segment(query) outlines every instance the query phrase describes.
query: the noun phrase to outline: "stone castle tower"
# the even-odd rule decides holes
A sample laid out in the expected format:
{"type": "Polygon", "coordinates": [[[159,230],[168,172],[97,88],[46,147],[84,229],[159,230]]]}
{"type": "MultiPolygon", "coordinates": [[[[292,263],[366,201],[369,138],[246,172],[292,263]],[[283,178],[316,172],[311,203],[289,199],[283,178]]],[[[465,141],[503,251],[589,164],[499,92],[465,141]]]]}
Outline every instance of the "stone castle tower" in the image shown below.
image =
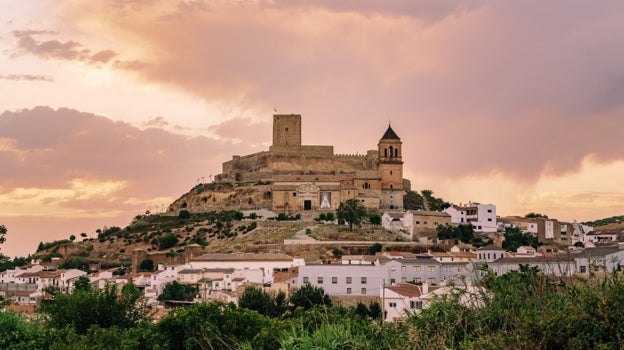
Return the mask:
{"type": "Polygon", "coordinates": [[[301,146],[301,115],[292,114],[288,115],[282,115],[275,114],[273,117],[273,146],[301,146]]]}
{"type": "Polygon", "coordinates": [[[377,167],[381,177],[381,185],[382,195],[381,202],[383,209],[401,209],[403,206],[403,192],[404,194],[403,177],[402,144],[401,140],[389,125],[387,130],[379,141],[378,146],[378,158],[377,167]]]}

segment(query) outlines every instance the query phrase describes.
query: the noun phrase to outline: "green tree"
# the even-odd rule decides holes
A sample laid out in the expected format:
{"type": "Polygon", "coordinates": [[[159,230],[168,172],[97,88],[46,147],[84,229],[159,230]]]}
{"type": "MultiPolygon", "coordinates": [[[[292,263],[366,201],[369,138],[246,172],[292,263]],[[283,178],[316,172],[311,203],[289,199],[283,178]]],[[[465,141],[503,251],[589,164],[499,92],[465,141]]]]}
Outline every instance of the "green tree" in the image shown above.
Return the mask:
{"type": "Polygon", "coordinates": [[[376,253],[381,252],[383,247],[381,243],[377,242],[372,245],[370,249],[370,253],[371,255],[375,255],[376,253]]]}
{"type": "Polygon", "coordinates": [[[424,204],[423,197],[418,193],[414,191],[409,191],[404,195],[403,200],[403,206],[405,210],[424,210],[424,204]]]}
{"type": "Polygon", "coordinates": [[[42,304],[38,311],[47,314],[50,326],[58,329],[70,327],[80,334],[85,334],[90,327],[95,325],[104,328],[115,326],[122,328],[130,328],[145,320],[149,310],[145,303],[141,301],[142,293],[132,286],[124,289],[118,294],[117,284],[109,284],[102,290],[95,289],[93,290],[75,289],[71,295],[57,293],[53,299],[42,304]]]}
{"type": "Polygon", "coordinates": [[[514,252],[521,246],[531,246],[538,249],[539,243],[537,237],[529,233],[524,233],[517,227],[506,227],[504,235],[504,240],[502,244],[502,248],[514,252]]]}
{"type": "Polygon", "coordinates": [[[380,225],[382,222],[382,218],[380,214],[376,213],[370,213],[368,216],[370,223],[374,225],[380,225]]]}
{"type": "Polygon", "coordinates": [[[7,229],[4,225],[0,225],[0,245],[3,244],[6,240],[7,229]]]}
{"type": "Polygon", "coordinates": [[[75,242],[76,236],[72,234],[71,236],[70,234],[69,240],[73,242],[74,240],[75,242]]]}
{"type": "Polygon", "coordinates": [[[168,234],[158,239],[159,250],[164,250],[175,246],[178,244],[178,240],[177,236],[171,233],[168,234]]]}
{"type": "Polygon", "coordinates": [[[349,230],[352,231],[353,225],[359,226],[362,220],[366,215],[366,208],[362,205],[360,201],[356,199],[349,199],[344,202],[341,202],[336,212],[339,220],[343,220],[347,222],[349,226],[349,230]]]}
{"type": "Polygon", "coordinates": [[[184,209],[182,210],[180,210],[179,213],[178,218],[181,219],[188,219],[191,215],[189,211],[184,209]]]}
{"type": "Polygon", "coordinates": [[[181,284],[175,280],[171,282],[166,284],[161,294],[158,298],[159,301],[192,301],[195,297],[198,291],[197,287],[188,285],[181,284]]]}
{"type": "Polygon", "coordinates": [[[331,300],[322,287],[317,287],[307,283],[300,288],[296,291],[290,296],[290,302],[294,308],[301,307],[306,310],[310,309],[316,305],[320,305],[331,306],[332,304],[331,300]]]}
{"type": "Polygon", "coordinates": [[[248,286],[243,292],[239,298],[238,303],[239,307],[240,307],[256,311],[263,315],[271,317],[277,317],[283,314],[286,309],[286,296],[284,292],[280,290],[277,294],[268,293],[258,287],[252,286],[248,286]]]}
{"type": "Polygon", "coordinates": [[[325,213],[325,220],[328,221],[333,221],[335,220],[335,216],[333,212],[329,212],[325,213]]]}
{"type": "Polygon", "coordinates": [[[525,218],[541,218],[548,219],[548,216],[543,214],[531,212],[525,215],[525,218]]]}
{"type": "Polygon", "coordinates": [[[79,276],[74,283],[74,289],[77,290],[86,291],[90,291],[92,288],[89,278],[85,276],[79,276]]]}

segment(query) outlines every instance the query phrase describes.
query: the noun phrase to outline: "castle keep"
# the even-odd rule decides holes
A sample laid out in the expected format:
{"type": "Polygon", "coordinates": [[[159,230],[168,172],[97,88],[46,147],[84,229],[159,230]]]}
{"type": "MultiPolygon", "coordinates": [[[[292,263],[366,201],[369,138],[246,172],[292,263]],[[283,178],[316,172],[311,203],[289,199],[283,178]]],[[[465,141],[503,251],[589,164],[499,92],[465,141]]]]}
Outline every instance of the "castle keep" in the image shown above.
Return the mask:
{"type": "Polygon", "coordinates": [[[376,150],[368,150],[365,155],[344,155],[334,154],[333,146],[313,145],[301,145],[301,115],[275,114],[273,118],[273,143],[269,150],[244,156],[233,156],[233,160],[223,163],[223,173],[215,177],[217,181],[230,182],[240,184],[271,183],[271,192],[266,194],[271,198],[272,210],[279,212],[292,213],[304,210],[335,210],[341,202],[354,198],[360,200],[367,208],[388,209],[402,209],[404,192],[409,189],[409,182],[403,178],[402,142],[393,129],[389,126],[379,141],[376,150]]]}

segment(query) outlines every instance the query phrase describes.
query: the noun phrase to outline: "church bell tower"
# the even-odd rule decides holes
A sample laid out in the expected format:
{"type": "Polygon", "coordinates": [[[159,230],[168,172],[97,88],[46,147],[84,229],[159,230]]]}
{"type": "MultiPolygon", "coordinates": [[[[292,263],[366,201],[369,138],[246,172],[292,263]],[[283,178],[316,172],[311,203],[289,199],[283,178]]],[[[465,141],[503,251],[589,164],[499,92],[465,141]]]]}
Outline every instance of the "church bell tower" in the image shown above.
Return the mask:
{"type": "Polygon", "coordinates": [[[378,143],[378,160],[377,165],[381,178],[381,188],[382,192],[381,201],[381,209],[402,209],[403,205],[403,194],[404,196],[403,179],[402,141],[389,125],[386,131],[378,143]]]}

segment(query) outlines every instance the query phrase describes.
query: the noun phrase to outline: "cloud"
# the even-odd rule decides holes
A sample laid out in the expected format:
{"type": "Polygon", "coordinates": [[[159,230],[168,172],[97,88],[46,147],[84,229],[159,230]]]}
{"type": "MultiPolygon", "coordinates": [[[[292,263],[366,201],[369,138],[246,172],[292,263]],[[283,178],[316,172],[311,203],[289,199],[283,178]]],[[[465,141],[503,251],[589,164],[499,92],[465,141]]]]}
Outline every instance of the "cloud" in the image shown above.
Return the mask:
{"type": "Polygon", "coordinates": [[[72,61],[77,61],[89,64],[96,65],[111,63],[113,67],[121,69],[139,69],[146,64],[136,60],[128,61],[117,59],[118,55],[116,51],[109,49],[102,50],[95,52],[78,42],[71,40],[66,41],[54,40],[41,40],[37,37],[43,36],[58,35],[56,31],[40,30],[17,30],[12,32],[13,36],[17,39],[17,52],[10,55],[14,57],[20,54],[30,54],[45,59],[54,59],[72,61]]]}
{"type": "MultiPolygon", "coordinates": [[[[232,154],[246,154],[253,150],[248,143],[235,144],[228,141],[211,139],[204,137],[188,137],[153,127],[143,130],[122,122],[116,122],[108,118],[64,108],[54,110],[46,106],[12,112],[6,111],[0,115],[0,159],[3,175],[0,181],[0,212],[13,215],[24,215],[28,212],[38,216],[71,215],[81,216],[124,215],[130,216],[144,211],[143,204],[152,202],[154,198],[167,198],[173,200],[193,186],[197,178],[219,174],[221,162],[228,160],[232,154]]],[[[157,123],[164,120],[156,118],[157,123]]]]}
{"type": "MultiPolygon", "coordinates": [[[[618,132],[624,125],[624,103],[617,94],[624,86],[624,48],[618,44],[624,40],[624,3],[608,0],[600,6],[554,1],[547,4],[536,1],[516,2],[400,1],[392,2],[356,1],[298,1],[210,2],[127,1],[85,2],[63,7],[63,18],[88,33],[126,44],[145,43],[136,59],[146,63],[134,72],[147,82],[169,85],[203,99],[240,107],[266,122],[274,105],[284,112],[304,114],[304,142],[335,145],[338,153],[353,153],[374,149],[389,119],[404,141],[406,164],[427,176],[485,176],[496,171],[520,181],[534,182],[542,176],[578,171],[583,158],[592,155],[607,162],[624,157],[618,132]]],[[[230,128],[210,129],[226,139],[263,139],[238,127],[246,123],[241,119],[230,128]]]]}
{"type": "Polygon", "coordinates": [[[53,82],[54,80],[53,76],[48,75],[44,75],[24,74],[12,74],[4,75],[0,74],[0,80],[26,81],[36,81],[53,82]]]}

